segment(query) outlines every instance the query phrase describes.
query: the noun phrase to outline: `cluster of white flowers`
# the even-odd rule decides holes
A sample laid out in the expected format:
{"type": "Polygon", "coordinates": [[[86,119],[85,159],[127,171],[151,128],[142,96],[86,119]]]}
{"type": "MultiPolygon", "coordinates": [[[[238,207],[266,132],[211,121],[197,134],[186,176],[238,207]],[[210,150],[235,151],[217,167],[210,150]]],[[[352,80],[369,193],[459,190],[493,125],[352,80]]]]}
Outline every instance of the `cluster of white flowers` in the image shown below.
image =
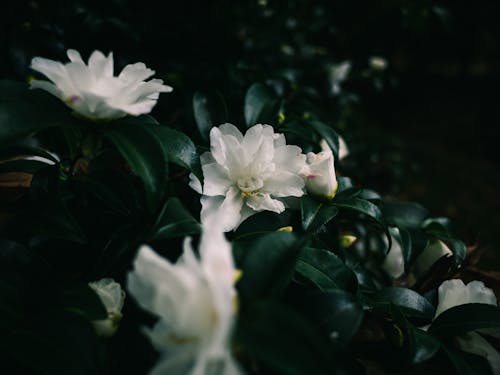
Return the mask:
{"type": "Polygon", "coordinates": [[[335,195],[337,184],[332,151],[328,148],[318,154],[310,153],[304,155],[298,146],[287,145],[283,134],[275,133],[270,125],[257,124],[248,129],[244,136],[234,125],[225,124],[212,128],[210,134],[210,151],[203,154],[201,159],[204,181],[203,185],[191,174],[191,186],[202,195],[201,200],[202,205],[201,218],[202,222],[209,220],[215,215],[223,220],[223,230],[228,231],[234,229],[243,221],[255,213],[262,211],[269,211],[280,213],[285,210],[285,205],[281,198],[288,197],[301,197],[305,192],[305,188],[312,194],[330,198],[335,195]]]}
{"type": "Polygon", "coordinates": [[[31,64],[32,69],[43,74],[52,82],[41,80],[31,80],[31,87],[42,89],[54,95],[60,99],[81,116],[94,120],[108,120],[120,118],[129,114],[134,116],[149,113],[155,105],[160,93],[173,91],[171,87],[163,84],[163,80],[155,79],[145,82],[145,80],[156,73],[141,63],[127,65],[116,78],[114,75],[113,58],[112,52],[106,57],[101,51],[94,51],[89,58],[87,66],[78,51],[70,49],[66,52],[70,62],[65,64],[55,61],[39,57],[33,58],[31,64]]]}

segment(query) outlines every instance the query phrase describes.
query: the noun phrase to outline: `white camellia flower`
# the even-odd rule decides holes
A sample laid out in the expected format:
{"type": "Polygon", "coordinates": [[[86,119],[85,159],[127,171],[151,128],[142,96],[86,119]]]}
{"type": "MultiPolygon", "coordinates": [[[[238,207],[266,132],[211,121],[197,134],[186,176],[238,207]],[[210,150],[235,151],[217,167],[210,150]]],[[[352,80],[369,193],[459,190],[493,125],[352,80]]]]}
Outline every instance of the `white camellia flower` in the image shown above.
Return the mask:
{"type": "Polygon", "coordinates": [[[325,141],[321,143],[323,150],[317,154],[310,152],[306,156],[306,164],[301,173],[304,178],[307,190],[310,194],[331,199],[335,196],[338,187],[338,183],[336,177],[334,165],[334,160],[333,153],[325,141]]]}
{"type": "Polygon", "coordinates": [[[89,286],[94,290],[101,300],[108,313],[108,318],[103,320],[98,320],[93,322],[95,330],[99,336],[108,337],[112,336],[118,328],[118,324],[122,317],[121,311],[123,307],[125,296],[125,294],[120,285],[111,278],[105,278],[98,281],[89,283],[89,286]]]}
{"type": "MultiPolygon", "coordinates": [[[[399,239],[399,229],[396,227],[392,227],[388,230],[390,231],[392,243],[389,251],[385,257],[382,264],[382,268],[387,275],[392,278],[396,279],[403,275],[405,270],[404,259],[402,248],[399,239]]],[[[384,238],[387,244],[388,246],[388,241],[384,238]]]]}
{"type": "MultiPolygon", "coordinates": [[[[434,319],[445,311],[453,307],[469,303],[480,303],[484,304],[497,305],[497,299],[492,289],[486,287],[482,281],[472,281],[465,285],[463,281],[458,279],[444,281],[438,289],[438,304],[434,319]]],[[[500,375],[500,354],[478,333],[473,331],[465,334],[457,338],[460,348],[465,351],[485,357],[492,368],[495,375],[500,375]]],[[[489,330],[481,330],[480,333],[490,334],[489,330]]]]}
{"type": "Polygon", "coordinates": [[[155,105],[161,92],[172,92],[172,87],[163,84],[161,79],[144,80],[152,76],[155,72],[141,63],[127,65],[118,76],[114,77],[113,56],[111,52],[107,57],[100,51],[94,51],[89,58],[88,65],[84,62],[79,52],[75,50],[70,49],[66,52],[70,62],[65,64],[55,61],[39,57],[33,58],[31,64],[32,69],[43,74],[52,82],[41,80],[31,80],[31,87],[42,89],[54,95],[63,101],[76,112],[82,116],[94,120],[109,120],[123,117],[128,114],[136,116],[150,112],[155,105]]]}
{"type": "Polygon", "coordinates": [[[156,366],[151,370],[150,375],[178,374],[199,375],[219,374],[224,375],[237,375],[243,373],[231,355],[230,343],[235,317],[237,299],[234,283],[238,273],[234,266],[230,246],[221,230],[215,229],[220,223],[213,223],[217,225],[204,226],[199,251],[199,259],[194,255],[190,238],[186,238],[184,245],[184,253],[178,261],[174,264],[156,254],[152,249],[146,246],[141,247],[134,262],[134,269],[128,276],[128,289],[142,307],[158,316],[159,320],[154,327],[147,332],[153,344],[162,356],[156,366]]]}
{"type": "Polygon", "coordinates": [[[216,216],[223,221],[223,230],[228,231],[237,227],[243,220],[260,211],[272,211],[281,214],[285,209],[285,205],[279,198],[292,196],[299,197],[304,194],[304,180],[299,174],[305,164],[306,157],[297,146],[286,145],[284,134],[276,134],[271,126],[258,124],[249,128],[244,136],[236,127],[230,124],[224,124],[219,127],[212,128],[210,132],[211,151],[203,154],[201,160],[204,179],[202,191],[198,190],[202,185],[191,175],[191,187],[203,194],[201,200],[202,205],[201,216],[201,222],[210,221],[212,217],[216,216]]]}

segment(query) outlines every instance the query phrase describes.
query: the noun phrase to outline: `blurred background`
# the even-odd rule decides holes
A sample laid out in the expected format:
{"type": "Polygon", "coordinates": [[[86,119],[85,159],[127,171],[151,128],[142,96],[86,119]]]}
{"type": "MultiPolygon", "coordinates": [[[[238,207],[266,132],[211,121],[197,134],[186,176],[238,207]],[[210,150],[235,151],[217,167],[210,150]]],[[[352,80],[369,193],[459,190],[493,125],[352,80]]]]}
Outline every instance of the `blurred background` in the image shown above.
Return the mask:
{"type": "Polygon", "coordinates": [[[41,56],[66,62],[65,52],[69,47],[79,50],[85,58],[95,49],[114,52],[116,69],[137,61],[143,61],[176,90],[160,100],[154,114],[162,121],[182,130],[195,140],[199,140],[192,114],[192,96],[198,90],[210,90],[225,98],[226,108],[225,120],[235,123],[241,122],[244,93],[252,83],[259,81],[278,82],[278,89],[299,94],[306,109],[316,113],[338,130],[348,143],[351,153],[338,167],[341,173],[353,177],[359,184],[400,199],[420,202],[435,216],[448,216],[454,219],[459,233],[469,245],[476,243],[490,248],[482,262],[485,268],[500,269],[500,177],[497,160],[500,119],[497,88],[500,74],[499,3],[494,1],[480,0],[475,2],[387,0],[377,2],[292,0],[281,1],[259,0],[236,2],[231,0],[193,1],[110,0],[106,1],[16,1],[5,7],[0,15],[0,79],[27,80],[32,73],[28,67],[33,56],[41,56]]]}

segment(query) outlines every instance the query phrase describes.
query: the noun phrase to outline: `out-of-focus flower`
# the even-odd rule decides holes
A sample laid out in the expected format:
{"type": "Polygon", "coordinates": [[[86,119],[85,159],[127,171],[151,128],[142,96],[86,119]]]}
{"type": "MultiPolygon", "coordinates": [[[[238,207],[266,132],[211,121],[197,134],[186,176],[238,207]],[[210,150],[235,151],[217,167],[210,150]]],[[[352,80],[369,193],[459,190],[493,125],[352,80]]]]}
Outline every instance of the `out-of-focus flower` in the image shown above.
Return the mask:
{"type": "Polygon", "coordinates": [[[122,317],[121,311],[123,307],[125,296],[125,294],[119,283],[110,278],[105,278],[94,282],[90,282],[89,286],[94,290],[101,300],[108,314],[108,319],[98,320],[93,322],[95,330],[99,336],[110,337],[115,333],[118,328],[119,322],[122,317]]]}
{"type": "Polygon", "coordinates": [[[332,151],[324,141],[322,144],[323,151],[316,154],[311,152],[307,154],[306,163],[301,173],[304,178],[307,190],[310,194],[331,199],[335,196],[338,186],[334,165],[334,159],[332,151]]]}
{"type": "MultiPolygon", "coordinates": [[[[258,124],[249,128],[244,136],[236,127],[230,124],[226,124],[211,129],[210,136],[211,151],[204,153],[201,157],[201,161],[204,179],[201,201],[202,205],[201,216],[201,222],[209,221],[211,217],[217,216],[223,223],[223,230],[228,231],[237,227],[243,220],[260,211],[272,211],[281,214],[285,209],[285,205],[279,198],[292,196],[299,197],[304,194],[304,180],[299,174],[305,164],[306,157],[297,146],[287,145],[283,134],[276,134],[271,126],[258,124]]],[[[201,184],[191,175],[191,186],[198,191],[201,184]]]]}
{"type": "Polygon", "coordinates": [[[163,84],[161,79],[144,80],[152,76],[155,72],[141,63],[127,65],[116,78],[113,73],[113,56],[111,52],[107,57],[100,51],[94,51],[89,58],[88,65],[84,62],[79,52],[71,49],[66,52],[70,62],[65,64],[55,61],[39,57],[33,58],[31,64],[32,69],[45,75],[51,82],[43,80],[31,80],[31,87],[42,89],[54,95],[63,101],[76,112],[82,116],[94,120],[109,120],[123,117],[128,114],[136,116],[150,112],[155,105],[160,93],[173,91],[171,87],[163,84]]]}
{"type": "MultiPolygon", "coordinates": [[[[484,304],[497,305],[497,299],[492,289],[486,287],[482,281],[472,281],[465,285],[462,280],[456,279],[444,281],[438,289],[438,304],[434,319],[445,311],[453,307],[469,303],[480,303],[484,304]]],[[[461,349],[465,351],[485,357],[489,363],[495,375],[500,375],[500,355],[479,333],[472,331],[458,337],[458,342],[461,349]]],[[[488,330],[481,330],[481,333],[489,334],[488,330]]]]}
{"type": "Polygon", "coordinates": [[[234,286],[238,273],[234,267],[230,245],[225,238],[223,232],[216,228],[221,224],[215,221],[204,226],[199,250],[200,258],[196,257],[193,251],[190,238],[186,238],[182,257],[174,264],[156,254],[152,249],[146,246],[141,247],[134,262],[134,269],[128,276],[128,289],[142,307],[158,316],[159,320],[153,328],[146,331],[154,346],[162,355],[159,361],[151,371],[150,375],[177,374],[206,375],[212,374],[235,375],[242,373],[231,354],[230,343],[236,310],[236,292],[234,286]]]}
{"type": "Polygon", "coordinates": [[[438,304],[435,315],[435,318],[445,311],[453,307],[469,303],[479,303],[495,305],[497,304],[496,297],[492,289],[486,287],[482,281],[472,281],[465,285],[463,281],[458,279],[444,281],[440,286],[438,290],[438,304]]]}
{"type": "Polygon", "coordinates": [[[378,56],[373,56],[369,58],[369,66],[374,70],[378,71],[382,71],[386,69],[388,65],[388,63],[386,59],[382,57],[378,56]]]}
{"type": "Polygon", "coordinates": [[[453,255],[453,253],[446,244],[442,241],[436,239],[429,242],[427,246],[417,258],[414,263],[412,267],[412,272],[415,276],[415,277],[419,278],[425,275],[437,261],[443,257],[449,257],[453,255]]]}
{"type": "Polygon", "coordinates": [[[341,90],[341,83],[346,80],[350,72],[351,68],[351,64],[349,61],[345,61],[337,64],[332,64],[329,68],[329,72],[330,92],[334,95],[340,94],[341,90]]]}
{"type": "Polygon", "coordinates": [[[349,149],[343,137],[339,136],[338,138],[339,142],[339,148],[338,155],[338,159],[341,160],[348,156],[349,154],[349,149]]]}
{"type": "Polygon", "coordinates": [[[396,227],[390,228],[392,244],[391,247],[382,264],[382,268],[386,273],[390,277],[394,279],[398,278],[403,275],[405,270],[404,266],[404,260],[402,248],[399,239],[399,229],[396,227]]]}

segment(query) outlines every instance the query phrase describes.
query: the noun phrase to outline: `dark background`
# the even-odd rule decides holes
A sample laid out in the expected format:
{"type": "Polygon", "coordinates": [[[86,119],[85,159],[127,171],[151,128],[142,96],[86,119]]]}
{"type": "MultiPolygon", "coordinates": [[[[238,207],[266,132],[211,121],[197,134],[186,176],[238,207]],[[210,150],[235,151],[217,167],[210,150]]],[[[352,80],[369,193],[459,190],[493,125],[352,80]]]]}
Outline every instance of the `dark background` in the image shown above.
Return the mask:
{"type": "MultiPolygon", "coordinates": [[[[39,56],[64,61],[66,48],[78,48],[85,60],[94,49],[114,52],[116,69],[138,60],[157,70],[157,75],[175,88],[174,93],[163,98],[155,110],[155,115],[181,129],[197,140],[191,109],[191,97],[198,89],[217,89],[233,108],[242,105],[244,93],[251,83],[275,77],[289,77],[291,85],[298,85],[310,91],[313,103],[347,140],[352,153],[340,170],[364,185],[385,194],[422,203],[435,216],[449,216],[455,220],[459,232],[469,245],[477,241],[491,248],[482,265],[488,268],[499,268],[500,228],[500,178],[497,161],[499,126],[498,84],[500,71],[499,6],[497,1],[413,1],[391,0],[372,2],[348,1],[230,1],[165,1],[161,2],[115,0],[111,1],[19,1],[4,8],[0,17],[0,78],[26,80],[30,74],[29,64],[32,57],[39,56]],[[350,60],[353,68],[340,96],[328,95],[328,64],[350,60]],[[387,70],[376,73],[369,69],[368,60],[372,56],[383,56],[388,62],[387,70]]],[[[239,118],[231,115],[228,121],[237,122],[239,118]]]]}

